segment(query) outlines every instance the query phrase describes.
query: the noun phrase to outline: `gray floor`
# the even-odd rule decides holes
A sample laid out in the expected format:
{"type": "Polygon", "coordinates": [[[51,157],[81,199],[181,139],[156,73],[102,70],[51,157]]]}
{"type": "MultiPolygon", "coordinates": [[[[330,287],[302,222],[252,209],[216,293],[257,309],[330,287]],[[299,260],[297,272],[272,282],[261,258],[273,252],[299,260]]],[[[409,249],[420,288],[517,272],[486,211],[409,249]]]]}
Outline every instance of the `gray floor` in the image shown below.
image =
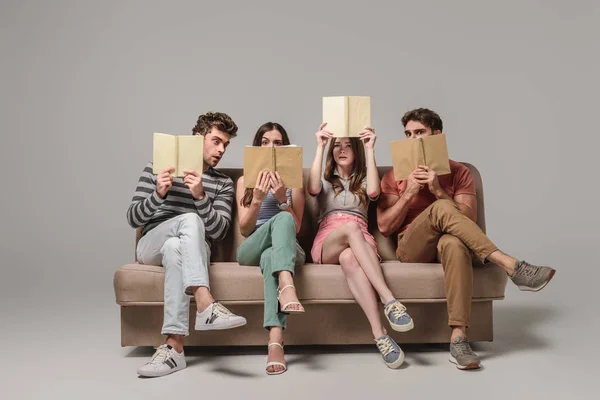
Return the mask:
{"type": "MultiPolygon", "coordinates": [[[[507,398],[593,398],[597,389],[598,369],[596,365],[598,328],[598,318],[588,319],[594,313],[593,306],[576,294],[561,299],[560,292],[568,278],[564,273],[563,280],[555,279],[548,288],[537,294],[517,292],[511,285],[507,289],[507,300],[497,302],[495,320],[496,337],[493,343],[480,343],[473,347],[483,356],[484,369],[473,372],[459,371],[447,361],[446,346],[403,346],[406,354],[406,366],[396,371],[385,367],[374,347],[335,347],[287,348],[289,371],[282,376],[267,376],[264,372],[265,348],[253,348],[204,350],[200,349],[188,350],[188,368],[170,376],[156,379],[139,379],[134,370],[152,354],[151,348],[119,348],[118,310],[107,289],[102,299],[92,290],[78,305],[47,302],[32,306],[37,295],[22,300],[27,307],[16,314],[10,313],[15,329],[2,335],[14,345],[6,347],[1,368],[6,390],[22,399],[84,396],[88,398],[143,399],[192,397],[197,398],[334,398],[335,393],[347,398],[367,398],[371,396],[429,398],[507,398]],[[85,313],[85,304],[97,308],[91,313],[85,313]]],[[[3,303],[3,315],[16,304],[3,303]]],[[[49,281],[49,291],[60,290],[56,284],[49,281]]]]}

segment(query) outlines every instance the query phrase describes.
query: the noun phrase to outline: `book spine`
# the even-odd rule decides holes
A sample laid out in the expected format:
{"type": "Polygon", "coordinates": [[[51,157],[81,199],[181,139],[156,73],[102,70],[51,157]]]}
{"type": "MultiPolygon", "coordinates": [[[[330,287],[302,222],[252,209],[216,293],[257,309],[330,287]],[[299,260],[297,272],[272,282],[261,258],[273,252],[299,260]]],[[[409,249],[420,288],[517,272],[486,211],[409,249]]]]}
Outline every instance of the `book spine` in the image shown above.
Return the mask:
{"type": "Polygon", "coordinates": [[[419,141],[420,141],[421,153],[420,163],[424,164],[422,165],[427,165],[427,162],[425,152],[424,140],[420,138],[419,141]]]}
{"type": "Polygon", "coordinates": [[[351,136],[350,131],[350,101],[349,97],[345,97],[345,105],[344,110],[345,108],[345,136],[351,136]]]}
{"type": "Polygon", "coordinates": [[[175,167],[176,169],[175,173],[177,177],[184,175],[182,174],[184,173],[180,170],[179,157],[179,136],[175,136],[175,152],[176,150],[175,159],[176,163],[175,167]]]}

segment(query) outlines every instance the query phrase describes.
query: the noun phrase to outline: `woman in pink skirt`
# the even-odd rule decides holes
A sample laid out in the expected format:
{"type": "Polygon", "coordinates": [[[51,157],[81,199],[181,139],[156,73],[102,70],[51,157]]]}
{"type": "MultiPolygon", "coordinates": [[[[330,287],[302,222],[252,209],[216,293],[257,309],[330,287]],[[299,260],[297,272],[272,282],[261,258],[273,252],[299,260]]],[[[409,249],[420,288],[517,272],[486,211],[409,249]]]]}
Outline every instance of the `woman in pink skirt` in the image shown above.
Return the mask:
{"type": "Polygon", "coordinates": [[[396,342],[388,335],[381,321],[377,296],[384,305],[384,312],[392,328],[397,331],[404,332],[411,330],[414,326],[411,318],[406,312],[405,306],[395,299],[385,281],[381,268],[379,256],[374,238],[368,231],[367,214],[369,201],[376,201],[380,193],[380,182],[374,155],[376,136],[373,128],[367,127],[360,134],[360,138],[333,138],[333,134],[325,129],[328,123],[324,122],[316,133],[317,143],[317,151],[311,168],[308,185],[309,195],[316,196],[319,206],[319,229],[311,251],[313,262],[323,264],[340,264],[347,280],[350,290],[368,318],[377,346],[387,366],[391,368],[398,368],[404,362],[404,354],[396,342]],[[327,142],[330,142],[324,173],[322,175],[323,156],[327,142]]]}

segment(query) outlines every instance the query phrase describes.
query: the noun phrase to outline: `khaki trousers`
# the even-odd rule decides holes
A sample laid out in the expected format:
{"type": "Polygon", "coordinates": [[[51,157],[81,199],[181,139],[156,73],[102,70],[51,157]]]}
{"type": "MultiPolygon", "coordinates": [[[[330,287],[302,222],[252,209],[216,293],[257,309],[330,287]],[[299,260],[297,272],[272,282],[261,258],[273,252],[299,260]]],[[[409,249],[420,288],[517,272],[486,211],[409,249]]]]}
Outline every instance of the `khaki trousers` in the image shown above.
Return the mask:
{"type": "Polygon", "coordinates": [[[486,261],[487,257],[498,249],[485,235],[478,225],[461,212],[456,203],[450,200],[437,200],[417,217],[409,226],[406,231],[399,234],[398,239],[397,258],[403,262],[413,262],[426,263],[438,261],[442,263],[444,271],[444,280],[450,326],[469,326],[470,320],[473,280],[472,257],[473,255],[482,262],[486,261]]]}

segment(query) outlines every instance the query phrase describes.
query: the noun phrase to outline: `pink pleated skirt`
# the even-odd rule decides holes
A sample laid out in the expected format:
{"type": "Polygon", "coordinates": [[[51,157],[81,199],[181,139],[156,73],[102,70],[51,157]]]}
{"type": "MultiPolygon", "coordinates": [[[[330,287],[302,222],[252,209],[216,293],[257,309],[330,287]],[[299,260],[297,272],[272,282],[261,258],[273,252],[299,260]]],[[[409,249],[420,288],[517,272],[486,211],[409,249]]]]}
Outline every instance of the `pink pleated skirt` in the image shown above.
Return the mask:
{"type": "Polygon", "coordinates": [[[312,246],[311,254],[313,262],[317,264],[322,264],[322,253],[323,243],[328,235],[344,224],[350,221],[357,222],[365,239],[377,255],[380,262],[382,262],[378,252],[375,240],[368,230],[367,222],[362,218],[352,214],[339,212],[329,215],[322,220],[319,226],[319,229],[312,246]]]}

